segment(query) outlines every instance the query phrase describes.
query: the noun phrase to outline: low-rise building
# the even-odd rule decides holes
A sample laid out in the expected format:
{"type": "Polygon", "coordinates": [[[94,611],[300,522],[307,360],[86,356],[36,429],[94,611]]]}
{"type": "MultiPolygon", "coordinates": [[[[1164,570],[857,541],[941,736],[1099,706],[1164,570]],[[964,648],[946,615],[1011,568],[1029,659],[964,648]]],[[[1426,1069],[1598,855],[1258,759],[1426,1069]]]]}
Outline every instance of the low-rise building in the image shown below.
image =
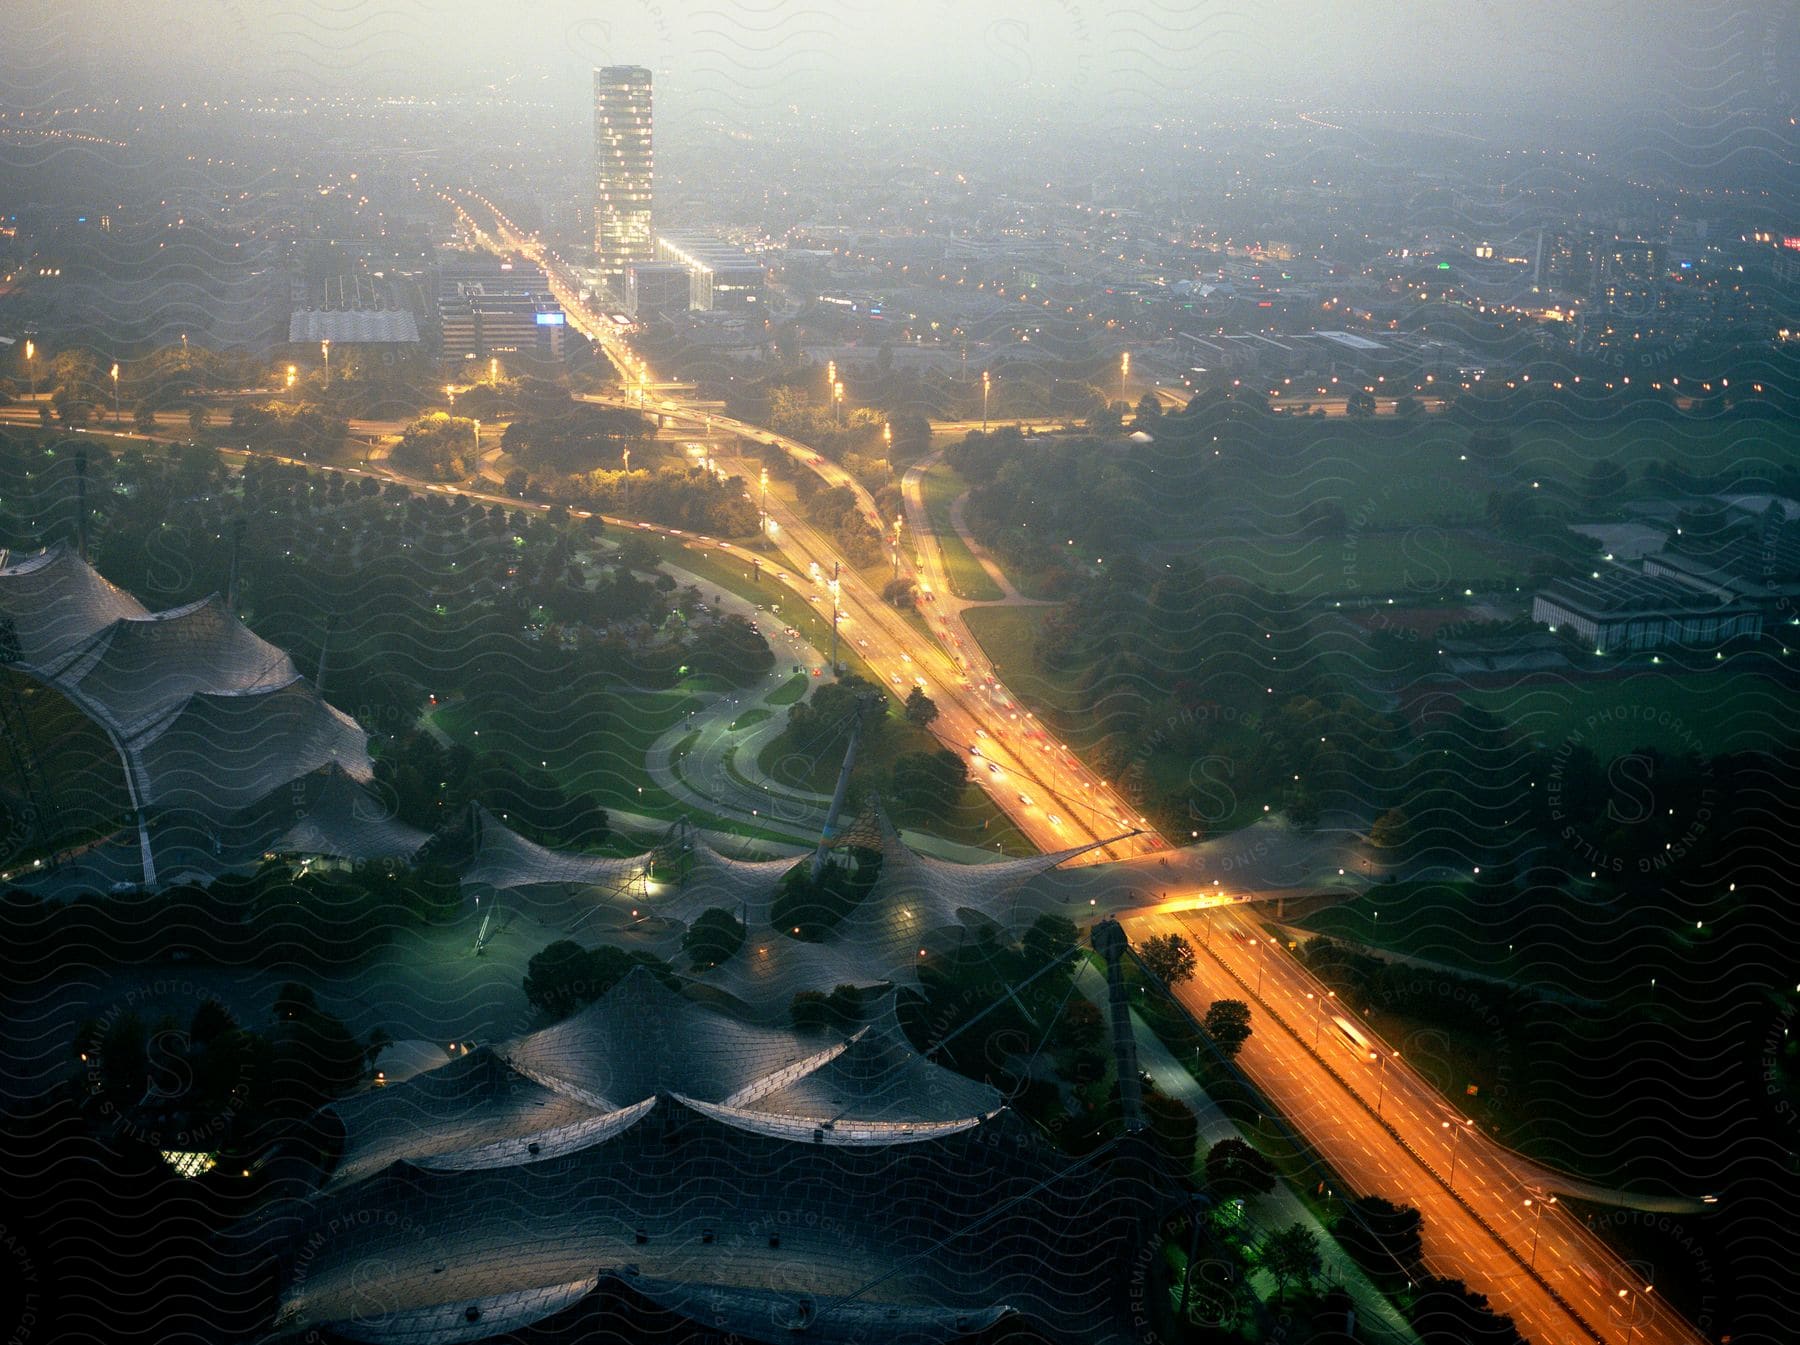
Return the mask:
{"type": "Polygon", "coordinates": [[[1740,638],[1755,638],[1763,632],[1763,614],[1758,604],[1706,592],[1670,577],[1620,570],[1605,571],[1593,579],[1553,579],[1533,597],[1532,619],[1554,631],[1569,634],[1601,653],[1654,649],[1674,646],[1707,647],[1740,638]]]}

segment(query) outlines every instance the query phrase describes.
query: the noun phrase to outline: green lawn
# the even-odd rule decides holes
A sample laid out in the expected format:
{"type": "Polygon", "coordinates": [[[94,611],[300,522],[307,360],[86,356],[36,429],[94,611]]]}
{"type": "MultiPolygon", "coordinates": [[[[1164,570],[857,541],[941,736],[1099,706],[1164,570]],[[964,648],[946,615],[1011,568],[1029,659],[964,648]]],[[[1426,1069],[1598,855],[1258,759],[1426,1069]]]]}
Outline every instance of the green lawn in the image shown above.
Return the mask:
{"type": "Polygon", "coordinates": [[[1027,607],[995,607],[965,611],[964,620],[1005,684],[1039,714],[1078,715],[1084,706],[1073,674],[1040,670],[1035,654],[1035,635],[1055,609],[1027,607]]]}
{"type": "MultiPolygon", "coordinates": [[[[799,740],[787,729],[763,748],[757,763],[761,770],[777,782],[827,795],[833,792],[847,742],[847,724],[817,739],[799,740]]],[[[958,843],[993,848],[1009,855],[1032,855],[1039,850],[1022,836],[983,789],[971,782],[945,815],[917,828],[958,843]]],[[[944,746],[928,733],[891,714],[882,734],[872,741],[866,733],[860,746],[852,783],[855,792],[884,789],[896,758],[903,753],[935,750],[944,746]]],[[[916,825],[910,819],[896,818],[896,825],[916,825]]]]}
{"type": "Polygon", "coordinates": [[[952,503],[968,488],[962,478],[947,466],[940,464],[921,474],[921,493],[941,550],[950,584],[956,595],[970,601],[997,601],[1005,596],[954,528],[951,517],[952,503]]]}
{"type": "Polygon", "coordinates": [[[811,680],[804,673],[792,677],[768,696],[767,704],[771,706],[784,707],[795,703],[806,694],[811,680]]]}
{"type": "Polygon", "coordinates": [[[751,727],[766,721],[771,718],[773,713],[770,709],[758,706],[750,708],[737,717],[730,725],[730,730],[737,731],[751,727]]]}
{"type": "Polygon", "coordinates": [[[690,810],[654,783],[643,766],[646,755],[655,739],[703,705],[700,700],[681,692],[607,692],[601,705],[585,716],[593,732],[583,732],[581,723],[570,724],[571,731],[541,740],[526,741],[520,737],[518,720],[502,713],[478,715],[463,701],[436,710],[433,720],[452,740],[550,770],[565,791],[591,793],[604,805],[673,819],[690,810]]]}
{"type": "Polygon", "coordinates": [[[1209,570],[1303,598],[1327,595],[1396,596],[1410,602],[1460,596],[1464,590],[1511,586],[1524,571],[1529,557],[1522,549],[1464,531],[1421,525],[1400,531],[1351,531],[1339,538],[1230,536],[1213,538],[1203,554],[1209,570]]]}
{"type": "Polygon", "coordinates": [[[1587,747],[1603,760],[1645,746],[1676,754],[1695,752],[1706,754],[1765,749],[1800,736],[1793,710],[1793,694],[1755,671],[1734,669],[1726,662],[1715,671],[1679,672],[1647,667],[1622,678],[1537,682],[1512,688],[1464,691],[1463,700],[1497,715],[1516,730],[1553,748],[1564,742],[1587,747]]]}

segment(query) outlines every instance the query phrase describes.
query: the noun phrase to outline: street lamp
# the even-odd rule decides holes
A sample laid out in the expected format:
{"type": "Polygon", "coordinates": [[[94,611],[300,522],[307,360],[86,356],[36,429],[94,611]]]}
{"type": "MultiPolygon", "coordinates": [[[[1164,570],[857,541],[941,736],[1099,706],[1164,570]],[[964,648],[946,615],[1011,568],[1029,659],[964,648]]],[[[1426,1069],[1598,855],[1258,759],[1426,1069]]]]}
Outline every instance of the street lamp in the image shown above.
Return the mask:
{"type": "Polygon", "coordinates": [[[988,429],[988,413],[990,382],[990,373],[984,370],[982,376],[983,406],[982,428],[985,435],[988,429]]]}
{"type": "Polygon", "coordinates": [[[1314,1001],[1315,1013],[1315,1047],[1318,1045],[1321,1025],[1321,1009],[1326,998],[1336,999],[1335,991],[1327,991],[1322,994],[1316,995],[1312,992],[1307,992],[1307,998],[1314,1001]]]}
{"type": "Polygon", "coordinates": [[[841,429],[843,418],[844,384],[840,381],[834,384],[833,392],[836,405],[837,422],[841,429]]]}
{"type": "Polygon", "coordinates": [[[896,580],[899,576],[901,539],[904,522],[903,515],[897,515],[894,521],[893,542],[893,576],[896,580]]]}
{"type": "Polygon", "coordinates": [[[454,407],[455,393],[454,385],[446,384],[444,390],[448,399],[449,408],[453,411],[454,407]]]}
{"type": "Polygon", "coordinates": [[[497,357],[490,357],[490,386],[497,386],[497,357]]]}
{"type": "Polygon", "coordinates": [[[116,361],[112,364],[110,373],[114,388],[115,414],[115,420],[120,417],[119,396],[119,380],[120,370],[119,365],[116,361]]]}
{"type": "Polygon", "coordinates": [[[1121,357],[1120,386],[1120,396],[1122,401],[1127,400],[1126,387],[1126,381],[1129,370],[1130,358],[1130,351],[1123,351],[1121,357]]]}
{"type": "Polygon", "coordinates": [[[1617,1298],[1629,1306],[1628,1314],[1624,1307],[1619,1308],[1620,1315],[1625,1318],[1625,1323],[1629,1328],[1628,1340],[1635,1340],[1641,1334],[1638,1322],[1639,1309],[1645,1297],[1653,1291],[1653,1285],[1646,1285],[1641,1294],[1634,1295],[1630,1290],[1622,1288],[1617,1291],[1617,1298]]]}
{"type": "Polygon", "coordinates": [[[828,363],[826,384],[828,392],[837,383],[835,361],[831,359],[828,363]]]}
{"type": "Polygon", "coordinates": [[[285,386],[288,392],[290,401],[293,401],[293,390],[295,386],[297,377],[297,369],[295,365],[289,364],[286,369],[285,386]]]}
{"type": "Polygon", "coordinates": [[[760,478],[761,494],[759,508],[759,532],[766,536],[768,519],[766,505],[766,501],[768,481],[768,471],[765,465],[761,471],[760,478]]]}
{"type": "Polygon", "coordinates": [[[1451,1188],[1454,1188],[1457,1158],[1460,1145],[1460,1138],[1466,1127],[1472,1123],[1466,1120],[1457,1125],[1453,1125],[1449,1120],[1441,1122],[1441,1128],[1450,1131],[1452,1135],[1452,1162],[1449,1180],[1451,1188]]]}
{"type": "Polygon", "coordinates": [[[1541,1228],[1541,1219],[1545,1204],[1556,1204],[1556,1196],[1550,1196],[1535,1202],[1530,1197],[1524,1200],[1524,1206],[1535,1211],[1533,1220],[1534,1226],[1532,1245],[1529,1260],[1529,1267],[1535,1269],[1535,1259],[1541,1228]]]}
{"type": "Polygon", "coordinates": [[[184,331],[180,336],[183,352],[183,366],[185,369],[188,365],[188,355],[189,351],[188,336],[184,331]]]}
{"type": "Polygon", "coordinates": [[[472,476],[478,484],[480,478],[481,470],[481,423],[478,418],[472,421],[474,437],[475,455],[472,476]]]}
{"type": "Polygon", "coordinates": [[[27,365],[31,396],[35,398],[35,343],[28,339],[25,346],[25,357],[27,365]]]}
{"type": "Polygon", "coordinates": [[[884,447],[891,455],[892,435],[892,431],[891,422],[884,422],[883,429],[883,435],[884,447]]]}
{"type": "Polygon", "coordinates": [[[330,385],[330,373],[329,352],[331,341],[325,338],[321,343],[321,352],[324,363],[325,385],[328,389],[330,385]]]}
{"type": "MultiPolygon", "coordinates": [[[[1377,1111],[1378,1119],[1381,1115],[1385,1092],[1385,1064],[1388,1057],[1379,1054],[1377,1058],[1378,1068],[1378,1100],[1377,1111]]],[[[1390,1053],[1394,1059],[1399,1059],[1398,1050],[1390,1053]]]]}

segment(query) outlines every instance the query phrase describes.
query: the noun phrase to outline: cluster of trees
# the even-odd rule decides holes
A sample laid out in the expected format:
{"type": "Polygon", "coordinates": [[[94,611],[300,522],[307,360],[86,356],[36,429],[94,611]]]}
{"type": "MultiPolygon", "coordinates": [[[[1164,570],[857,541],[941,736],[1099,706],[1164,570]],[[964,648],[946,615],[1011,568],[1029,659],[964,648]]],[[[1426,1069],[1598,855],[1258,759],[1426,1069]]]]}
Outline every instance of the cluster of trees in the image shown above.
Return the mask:
{"type": "Polygon", "coordinates": [[[825,487],[815,474],[802,471],[795,476],[795,483],[802,508],[809,520],[832,538],[840,554],[853,565],[870,566],[880,563],[884,555],[882,538],[861,511],[856,494],[846,485],[825,487]]]}
{"type": "Polygon", "coordinates": [[[362,1082],[388,1036],[379,1030],[365,1043],[356,1039],[340,1018],[320,1007],[310,987],[289,981],[276,992],[271,1025],[261,1031],[244,1026],[217,999],[202,1000],[186,1023],[167,1015],[148,1022],[133,1010],[80,1023],[72,1046],[78,1065],[73,1081],[84,1110],[97,1124],[194,1135],[196,1147],[231,1160],[246,1152],[273,1119],[302,1117],[362,1082]]]}
{"type": "Polygon", "coordinates": [[[700,467],[666,466],[647,471],[636,467],[630,472],[602,468],[567,476],[535,476],[516,466],[503,480],[504,493],[517,498],[536,498],[602,513],[622,515],[726,538],[754,536],[758,529],[758,513],[740,478],[721,479],[700,467]]]}
{"type": "Polygon", "coordinates": [[[777,932],[808,941],[820,941],[857,907],[875,885],[882,868],[881,852],[852,846],[847,850],[829,855],[814,874],[810,860],[803,860],[787,873],[771,905],[771,923],[777,932]]]}
{"type": "Polygon", "coordinates": [[[390,459],[397,468],[410,475],[436,481],[464,480],[478,473],[477,424],[473,419],[434,411],[423,415],[406,426],[399,441],[392,449],[390,459]]]}
{"type": "Polygon", "coordinates": [[[534,474],[571,475],[622,466],[625,451],[639,453],[655,437],[656,427],[652,419],[633,411],[567,400],[567,396],[555,411],[523,415],[511,422],[501,437],[501,446],[521,467],[534,474]]]}
{"type": "Polygon", "coordinates": [[[564,1018],[604,996],[635,967],[643,966],[672,989],[679,989],[679,979],[666,962],[642,950],[629,952],[607,944],[590,950],[570,939],[553,941],[529,960],[522,985],[529,1005],[551,1019],[564,1018]]]}
{"type": "Polygon", "coordinates": [[[296,406],[276,401],[261,404],[239,403],[233,407],[229,421],[235,437],[257,450],[292,456],[314,456],[326,458],[340,447],[348,430],[343,419],[310,406],[296,406]]]}
{"type": "Polygon", "coordinates": [[[970,777],[965,754],[942,748],[926,751],[901,753],[895,758],[888,793],[884,796],[897,820],[924,823],[945,817],[958,805],[970,777]]]}
{"type": "Polygon", "coordinates": [[[407,728],[384,741],[375,762],[376,790],[400,820],[431,831],[458,823],[470,801],[479,801],[504,819],[507,825],[546,844],[588,849],[602,844],[610,833],[607,813],[590,794],[567,794],[552,774],[542,767],[518,764],[508,756],[456,744],[445,746],[423,730],[407,728]]]}
{"type": "Polygon", "coordinates": [[[855,985],[841,984],[829,992],[809,990],[796,993],[790,1003],[790,1020],[796,1029],[802,1031],[850,1031],[861,1022],[865,1009],[865,993],[855,985]]]}
{"type": "Polygon", "coordinates": [[[742,947],[745,937],[744,924],[729,911],[722,908],[709,908],[696,917],[682,936],[681,948],[689,958],[694,972],[704,971],[730,959],[742,947]]]}

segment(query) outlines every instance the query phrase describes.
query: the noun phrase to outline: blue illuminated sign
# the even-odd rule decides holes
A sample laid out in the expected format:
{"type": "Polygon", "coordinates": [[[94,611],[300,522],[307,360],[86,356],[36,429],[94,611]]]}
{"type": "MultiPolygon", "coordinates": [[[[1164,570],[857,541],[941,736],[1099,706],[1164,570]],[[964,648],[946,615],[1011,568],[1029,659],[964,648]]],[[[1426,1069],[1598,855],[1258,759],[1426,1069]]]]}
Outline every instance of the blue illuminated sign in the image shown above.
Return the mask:
{"type": "Polygon", "coordinates": [[[542,326],[559,326],[565,324],[565,315],[561,312],[541,312],[536,314],[536,324],[542,326]]]}

